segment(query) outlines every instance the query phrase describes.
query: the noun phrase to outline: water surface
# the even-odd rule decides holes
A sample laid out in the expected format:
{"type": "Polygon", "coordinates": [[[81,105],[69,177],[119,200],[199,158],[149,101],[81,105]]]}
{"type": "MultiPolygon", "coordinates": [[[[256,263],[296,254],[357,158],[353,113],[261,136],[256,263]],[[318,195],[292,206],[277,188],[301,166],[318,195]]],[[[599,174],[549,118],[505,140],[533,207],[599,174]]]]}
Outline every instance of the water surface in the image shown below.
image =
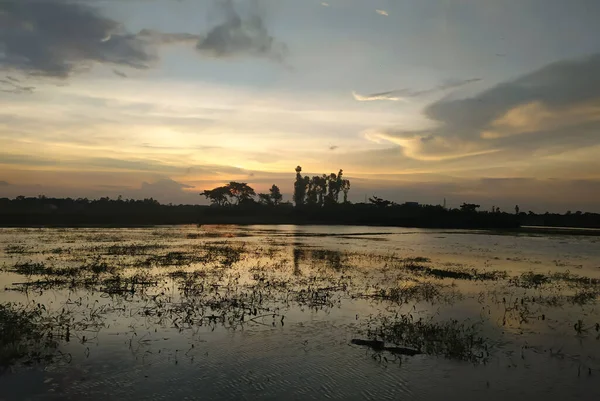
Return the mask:
{"type": "Polygon", "coordinates": [[[126,229],[0,229],[0,302],[14,302],[21,308],[43,307],[43,320],[55,344],[45,361],[37,362],[30,356],[14,362],[0,375],[0,399],[174,399],[299,399],[351,399],[467,400],[541,397],[548,399],[599,399],[600,315],[596,305],[600,288],[600,237],[534,233],[520,235],[485,231],[441,230],[335,226],[178,226],[126,229]],[[351,344],[352,339],[383,340],[392,351],[351,344]],[[410,356],[392,352],[395,346],[419,351],[420,355],[410,356]]]}

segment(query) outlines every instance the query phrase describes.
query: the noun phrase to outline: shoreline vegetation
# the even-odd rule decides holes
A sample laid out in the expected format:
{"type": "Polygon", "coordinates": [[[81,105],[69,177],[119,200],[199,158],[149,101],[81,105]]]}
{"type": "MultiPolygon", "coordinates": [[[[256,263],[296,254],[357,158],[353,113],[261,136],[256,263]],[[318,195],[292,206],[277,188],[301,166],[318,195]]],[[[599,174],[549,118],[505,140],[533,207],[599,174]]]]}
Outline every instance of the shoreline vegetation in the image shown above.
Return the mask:
{"type": "Polygon", "coordinates": [[[351,182],[343,177],[343,171],[311,177],[301,175],[302,169],[298,165],[294,184],[293,203],[284,201],[279,188],[274,184],[267,193],[258,193],[246,183],[233,182],[201,193],[212,205],[185,205],[161,204],[153,198],[141,200],[105,197],[92,200],[85,198],[50,198],[43,195],[32,197],[0,198],[0,227],[36,227],[40,226],[69,227],[103,226],[118,227],[194,224],[202,225],[219,224],[252,225],[342,225],[456,229],[498,229],[530,232],[549,227],[569,227],[558,232],[562,234],[599,235],[594,229],[600,228],[600,214],[578,212],[561,214],[536,214],[530,211],[526,213],[520,210],[518,205],[509,213],[494,206],[491,211],[480,211],[480,205],[465,202],[458,208],[449,208],[439,205],[427,205],[410,202],[400,204],[373,196],[365,203],[352,203],[347,200],[351,182]]]}
{"type": "Polygon", "coordinates": [[[382,210],[367,204],[353,204],[317,209],[306,208],[299,210],[289,205],[273,206],[256,205],[249,207],[216,207],[197,205],[162,205],[152,200],[137,201],[121,200],[80,200],[45,198],[27,198],[22,201],[31,204],[26,207],[1,207],[0,212],[0,227],[139,227],[161,225],[183,225],[187,224],[206,225],[220,224],[227,225],[345,225],[445,229],[499,229],[510,232],[574,235],[600,235],[600,224],[593,224],[600,219],[600,215],[586,213],[591,219],[580,225],[567,215],[552,214],[549,218],[544,215],[522,216],[507,213],[471,212],[426,205],[389,207],[382,210]],[[84,202],[83,207],[74,209],[57,207],[48,208],[47,205],[58,205],[84,202]]]}

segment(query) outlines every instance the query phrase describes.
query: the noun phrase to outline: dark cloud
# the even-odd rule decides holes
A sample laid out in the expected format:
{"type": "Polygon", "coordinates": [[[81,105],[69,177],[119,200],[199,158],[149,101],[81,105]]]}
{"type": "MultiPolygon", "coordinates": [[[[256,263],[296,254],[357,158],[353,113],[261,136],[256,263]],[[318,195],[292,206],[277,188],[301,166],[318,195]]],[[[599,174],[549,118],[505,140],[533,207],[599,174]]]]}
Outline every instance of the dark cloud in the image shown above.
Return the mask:
{"type": "MultiPolygon", "coordinates": [[[[157,58],[153,51],[157,45],[179,43],[195,43],[201,38],[197,35],[182,33],[166,33],[145,29],[136,34],[128,33],[121,23],[102,16],[90,1],[48,0],[1,0],[0,5],[0,69],[21,71],[29,74],[64,78],[73,72],[88,68],[93,63],[105,63],[139,69],[147,69],[157,58]]],[[[9,79],[14,82],[20,82],[13,78],[9,79]]]]}
{"type": "Polygon", "coordinates": [[[287,51],[285,45],[276,41],[269,33],[259,12],[257,6],[253,6],[248,16],[243,16],[237,10],[233,0],[221,0],[219,4],[225,21],[213,28],[197,42],[196,48],[203,54],[217,58],[226,58],[242,56],[252,56],[263,57],[282,62],[287,51]]]}
{"type": "Polygon", "coordinates": [[[6,153],[0,153],[0,164],[13,165],[47,166],[59,165],[61,163],[57,160],[51,159],[50,158],[27,155],[10,154],[6,153]]]}
{"type": "Polygon", "coordinates": [[[154,30],[146,29],[142,29],[136,36],[141,39],[147,40],[155,44],[164,44],[187,43],[196,43],[202,38],[198,35],[187,33],[166,33],[154,30]]]}
{"type": "Polygon", "coordinates": [[[0,79],[0,90],[1,92],[18,94],[31,93],[36,89],[32,86],[24,86],[19,83],[19,81],[14,78],[8,76],[4,79],[0,79]]]}
{"type": "Polygon", "coordinates": [[[329,147],[329,150],[333,151],[339,148],[337,145],[333,145],[329,147]]]}
{"type": "MultiPolygon", "coordinates": [[[[214,27],[205,35],[186,33],[167,33],[149,29],[143,29],[137,33],[129,33],[122,24],[101,14],[93,1],[75,0],[0,0],[0,70],[14,70],[30,75],[64,78],[75,72],[85,70],[96,62],[137,69],[148,69],[157,59],[156,46],[180,43],[195,44],[196,49],[207,56],[221,58],[247,55],[265,57],[281,62],[286,54],[286,47],[270,35],[256,5],[252,6],[249,15],[242,15],[231,0],[223,0],[218,3],[225,18],[223,23],[214,27]]],[[[24,93],[14,88],[0,88],[0,90],[15,93],[24,93]]],[[[115,74],[122,76],[120,69],[115,74]]],[[[9,79],[16,83],[20,81],[9,79]]]]}
{"type": "Polygon", "coordinates": [[[463,80],[452,80],[437,86],[436,87],[423,90],[415,90],[407,88],[378,93],[367,95],[361,95],[353,91],[354,98],[359,101],[365,101],[386,100],[397,101],[424,96],[456,88],[475,82],[481,81],[480,77],[471,79],[463,80]]]}
{"type": "Polygon", "coordinates": [[[129,76],[123,72],[116,69],[113,69],[113,73],[118,76],[123,78],[127,78],[129,76]]]}
{"type": "Polygon", "coordinates": [[[0,181],[0,187],[5,187],[11,185],[6,181],[0,181]]]}
{"type": "Polygon", "coordinates": [[[467,128],[471,131],[475,128],[482,128],[514,107],[534,102],[540,102],[549,107],[556,109],[600,98],[600,53],[585,58],[556,62],[510,82],[504,83],[483,92],[472,98],[456,100],[442,100],[431,105],[425,110],[425,114],[433,120],[444,123],[447,127],[460,129],[467,128]]]}
{"type": "Polygon", "coordinates": [[[0,68],[20,70],[31,74],[58,77],[65,77],[75,70],[86,68],[93,62],[109,63],[136,68],[146,68],[154,58],[145,48],[145,43],[135,35],[128,34],[118,22],[100,15],[96,9],[87,4],[62,0],[2,0],[0,4],[0,68]]]}
{"type": "Polygon", "coordinates": [[[600,53],[585,58],[556,62],[512,81],[500,84],[473,97],[464,99],[443,99],[425,107],[424,114],[436,124],[436,128],[417,131],[407,131],[403,129],[388,129],[379,131],[379,137],[399,144],[412,152],[409,156],[417,158],[436,157],[458,157],[496,151],[496,157],[523,157],[533,152],[553,154],[600,144],[600,73],[600,53]],[[414,142],[405,142],[412,137],[414,142]]]}

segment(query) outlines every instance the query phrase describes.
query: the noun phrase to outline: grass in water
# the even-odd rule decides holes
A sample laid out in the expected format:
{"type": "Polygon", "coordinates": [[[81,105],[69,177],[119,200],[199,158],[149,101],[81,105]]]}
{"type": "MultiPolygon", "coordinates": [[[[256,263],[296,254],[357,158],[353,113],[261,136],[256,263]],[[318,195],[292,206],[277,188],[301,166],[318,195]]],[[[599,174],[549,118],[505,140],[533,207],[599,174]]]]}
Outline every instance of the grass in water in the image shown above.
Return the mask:
{"type": "Polygon", "coordinates": [[[411,314],[404,314],[394,317],[383,317],[375,323],[376,327],[368,329],[367,334],[370,338],[380,339],[386,342],[397,344],[403,347],[408,347],[424,354],[442,356],[447,358],[478,363],[485,362],[489,356],[487,342],[479,333],[477,324],[471,324],[454,320],[442,322],[435,322],[420,318],[416,321],[411,314]]]}

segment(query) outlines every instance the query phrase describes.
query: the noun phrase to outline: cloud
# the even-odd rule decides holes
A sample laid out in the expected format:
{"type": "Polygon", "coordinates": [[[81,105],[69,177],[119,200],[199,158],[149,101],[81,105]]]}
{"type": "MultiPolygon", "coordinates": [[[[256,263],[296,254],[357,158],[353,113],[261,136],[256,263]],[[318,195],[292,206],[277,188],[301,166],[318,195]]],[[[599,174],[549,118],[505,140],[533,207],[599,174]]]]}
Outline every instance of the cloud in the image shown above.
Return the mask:
{"type": "Polygon", "coordinates": [[[411,92],[406,91],[407,96],[400,96],[402,91],[391,91],[378,93],[367,95],[361,95],[353,91],[352,93],[355,100],[360,101],[374,101],[379,100],[402,101],[407,101],[407,98],[410,97],[411,92]]]}
{"type": "Polygon", "coordinates": [[[56,0],[39,1],[29,0],[3,0],[0,4],[0,48],[4,50],[0,61],[0,69],[19,70],[30,74],[57,77],[65,77],[75,70],[86,68],[93,62],[109,63],[141,69],[147,67],[154,57],[147,52],[144,42],[134,35],[126,33],[121,25],[115,21],[101,16],[96,9],[85,4],[56,0]]]}
{"type": "Polygon", "coordinates": [[[64,78],[75,72],[88,69],[93,63],[104,63],[139,69],[149,68],[157,59],[155,47],[162,44],[183,43],[195,43],[201,38],[197,35],[182,33],[166,33],[145,29],[136,34],[127,32],[121,23],[101,15],[91,2],[60,0],[1,0],[0,5],[0,70],[16,70],[31,75],[64,78]]]}
{"type": "Polygon", "coordinates": [[[11,185],[6,181],[0,181],[0,187],[5,187],[11,185]]]}
{"type": "Polygon", "coordinates": [[[320,4],[325,7],[329,7],[331,5],[329,3],[323,2],[320,4]]]}
{"type": "Polygon", "coordinates": [[[188,43],[196,43],[203,38],[199,35],[187,33],[167,33],[149,29],[142,29],[137,35],[138,38],[143,39],[155,44],[165,44],[188,43]]]}
{"type": "Polygon", "coordinates": [[[378,12],[377,13],[383,16],[389,16],[389,13],[387,11],[378,9],[374,11],[378,12]]]}
{"type": "Polygon", "coordinates": [[[30,86],[24,86],[19,83],[20,81],[14,78],[8,76],[4,79],[0,79],[0,90],[1,92],[17,94],[29,93],[33,93],[36,87],[30,86]]]}
{"type": "Polygon", "coordinates": [[[219,3],[225,20],[220,24],[214,27],[198,41],[196,47],[202,54],[216,58],[229,58],[243,56],[249,56],[264,57],[278,62],[282,62],[287,52],[285,44],[278,42],[270,35],[264,23],[263,18],[259,15],[257,6],[251,7],[252,9],[249,16],[242,16],[236,9],[233,0],[224,0],[219,3]]]}
{"type": "Polygon", "coordinates": [[[339,148],[339,146],[335,145],[333,145],[328,148],[330,149],[328,150],[333,151],[339,148]]]}
{"type": "Polygon", "coordinates": [[[581,149],[600,145],[600,73],[600,53],[583,58],[556,62],[511,81],[500,84],[473,97],[462,99],[442,99],[425,107],[424,114],[435,124],[435,128],[428,130],[412,131],[396,128],[376,130],[368,135],[372,138],[388,141],[403,147],[406,156],[421,160],[439,160],[495,153],[495,158],[501,158],[505,161],[527,157],[544,157],[560,154],[570,150],[581,149]],[[425,142],[420,139],[426,137],[430,139],[425,142]]]}
{"type": "Polygon", "coordinates": [[[114,74],[123,78],[127,78],[129,76],[123,72],[116,69],[113,69],[113,72],[114,74]]]}
{"type": "Polygon", "coordinates": [[[151,183],[147,182],[142,182],[140,190],[142,194],[154,195],[155,196],[166,197],[176,192],[181,191],[185,189],[194,188],[192,186],[178,182],[168,178],[164,178],[151,183]]]}
{"type": "Polygon", "coordinates": [[[408,101],[409,99],[432,94],[448,90],[455,89],[468,84],[480,81],[482,80],[479,78],[472,78],[474,79],[460,80],[453,80],[429,89],[421,90],[414,90],[407,88],[378,93],[367,95],[361,95],[355,92],[352,93],[356,101],[374,101],[378,100],[401,101],[408,101]]]}

